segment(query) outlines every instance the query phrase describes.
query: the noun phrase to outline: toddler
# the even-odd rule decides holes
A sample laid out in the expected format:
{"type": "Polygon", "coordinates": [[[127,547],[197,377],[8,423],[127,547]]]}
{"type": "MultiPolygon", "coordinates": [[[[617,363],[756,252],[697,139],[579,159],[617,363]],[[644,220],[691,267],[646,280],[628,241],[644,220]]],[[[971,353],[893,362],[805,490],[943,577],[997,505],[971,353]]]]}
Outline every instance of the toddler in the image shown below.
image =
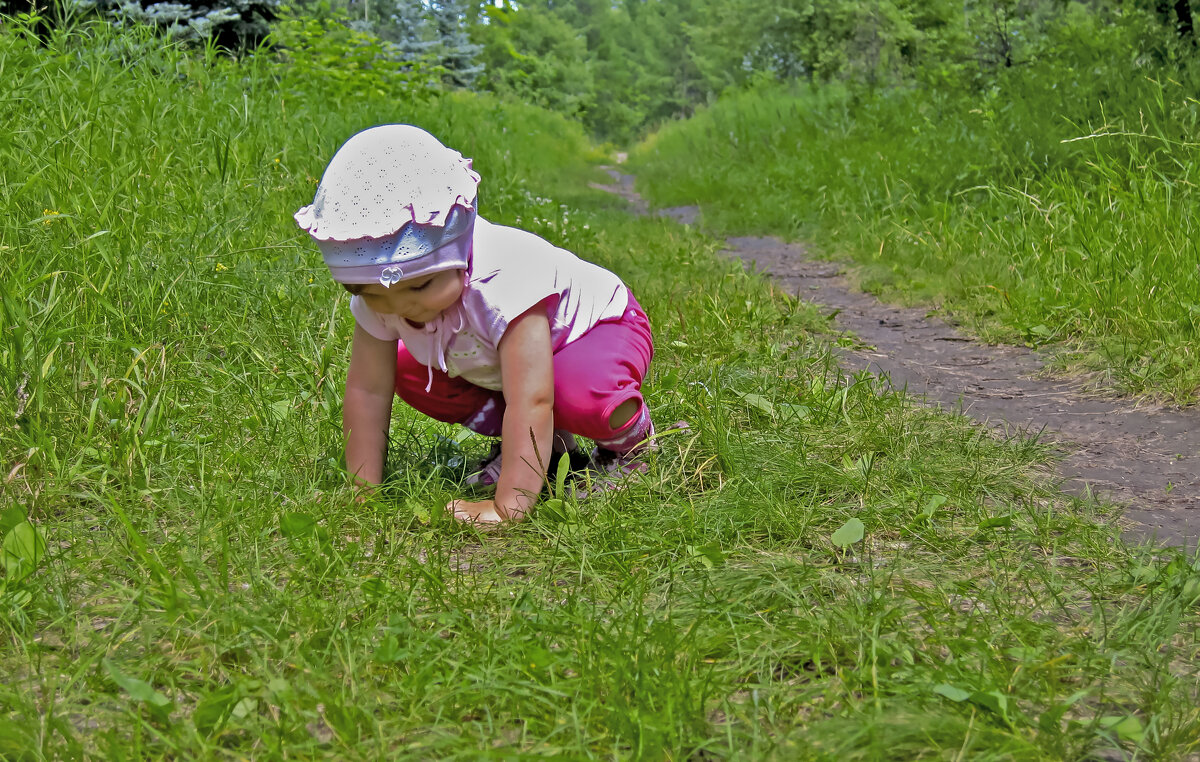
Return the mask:
{"type": "Polygon", "coordinates": [[[350,308],[356,321],[343,409],[347,469],[362,483],[381,482],[393,393],[418,411],[440,421],[458,423],[482,435],[502,438],[469,483],[496,486],[492,500],[454,500],[445,507],[459,520],[487,523],[521,519],[535,502],[553,458],[569,457],[574,468],[591,467],[597,483],[613,485],[616,479],[647,469],[640,457],[654,431],[640,388],[654,350],[647,316],[618,276],[530,233],[489,222],[476,214],[479,176],[469,161],[416,126],[383,125],[355,134],[333,155],[311,204],[296,212],[295,221],[317,242],[332,276],[351,293],[350,308]],[[579,450],[575,434],[596,441],[590,459],[579,450]]]}

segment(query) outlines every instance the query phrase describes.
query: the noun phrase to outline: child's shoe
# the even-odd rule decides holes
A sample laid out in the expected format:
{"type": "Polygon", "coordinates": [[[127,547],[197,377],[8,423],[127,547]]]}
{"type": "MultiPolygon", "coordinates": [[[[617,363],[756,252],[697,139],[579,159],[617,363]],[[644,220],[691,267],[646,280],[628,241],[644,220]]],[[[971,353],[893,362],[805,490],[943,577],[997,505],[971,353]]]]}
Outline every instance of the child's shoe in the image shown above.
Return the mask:
{"type": "MultiPolygon", "coordinates": [[[[555,430],[553,437],[553,448],[549,466],[547,470],[548,478],[552,481],[556,478],[559,459],[564,456],[569,457],[569,473],[576,473],[589,468],[592,461],[579,447],[573,435],[566,431],[555,430]]],[[[501,444],[498,440],[492,446],[489,452],[475,472],[467,476],[463,483],[467,486],[494,486],[498,481],[502,465],[501,444]]]]}
{"type": "Polygon", "coordinates": [[[596,447],[591,454],[587,488],[577,495],[580,499],[602,492],[618,491],[628,485],[630,480],[645,475],[649,470],[649,466],[644,457],[658,447],[651,440],[625,453],[620,453],[601,447],[596,447]]]}
{"type": "Polygon", "coordinates": [[[487,456],[483,459],[475,472],[468,475],[464,480],[465,486],[493,486],[498,481],[501,467],[501,444],[498,439],[492,445],[487,456]]]}
{"type": "MultiPolygon", "coordinates": [[[[627,486],[631,481],[640,478],[649,472],[649,467],[645,457],[657,450],[659,446],[657,442],[654,428],[651,423],[646,439],[627,452],[620,453],[598,445],[592,452],[587,485],[575,491],[577,498],[582,499],[603,492],[617,491],[627,486]]],[[[685,421],[679,421],[667,427],[666,431],[685,430],[690,428],[685,421]]]]}

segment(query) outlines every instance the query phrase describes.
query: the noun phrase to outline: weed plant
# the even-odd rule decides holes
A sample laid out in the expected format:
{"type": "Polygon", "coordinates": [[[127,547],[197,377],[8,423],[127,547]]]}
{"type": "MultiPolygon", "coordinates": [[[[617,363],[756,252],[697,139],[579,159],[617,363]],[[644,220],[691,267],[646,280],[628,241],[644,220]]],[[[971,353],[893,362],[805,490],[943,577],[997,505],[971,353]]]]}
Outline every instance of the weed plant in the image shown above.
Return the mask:
{"type": "Polygon", "coordinates": [[[1179,553],[1125,545],[1103,507],[1063,497],[1045,475],[1045,450],[1034,438],[1001,439],[836,368],[819,315],[716,256],[717,242],[663,221],[635,220],[582,192],[587,147],[577,127],[522,105],[427,90],[402,77],[353,88],[309,65],[303,78],[266,57],[219,62],[89,26],[41,46],[17,29],[0,30],[0,168],[0,280],[5,314],[0,352],[0,542],[0,758],[17,760],[517,758],[1082,759],[1111,754],[1181,760],[1200,751],[1197,619],[1200,565],[1179,553]],[[661,424],[685,418],[691,429],[664,434],[649,476],[626,490],[580,503],[562,491],[527,523],[487,534],[451,523],[440,510],[487,444],[396,409],[385,493],[358,506],[340,469],[340,399],[352,322],[342,293],[290,218],[311,197],[319,170],[341,140],[365,125],[402,120],[425,125],[478,161],[486,216],[528,226],[617,271],[633,285],[655,322],[659,352],[646,392],[661,424]]]}
{"type": "Polygon", "coordinates": [[[664,127],[635,153],[635,167],[649,196],[659,205],[700,204],[706,226],[728,233],[768,233],[811,240],[828,256],[852,259],[861,286],[888,299],[934,305],[981,338],[1043,347],[1059,368],[1090,374],[1096,386],[1190,403],[1200,398],[1200,250],[1197,243],[1200,107],[1195,98],[1200,69],[1166,69],[1132,57],[1134,27],[1098,27],[1063,31],[1061,49],[1047,62],[1005,71],[986,89],[943,83],[933,88],[769,87],[733,95],[691,118],[664,127]]]}

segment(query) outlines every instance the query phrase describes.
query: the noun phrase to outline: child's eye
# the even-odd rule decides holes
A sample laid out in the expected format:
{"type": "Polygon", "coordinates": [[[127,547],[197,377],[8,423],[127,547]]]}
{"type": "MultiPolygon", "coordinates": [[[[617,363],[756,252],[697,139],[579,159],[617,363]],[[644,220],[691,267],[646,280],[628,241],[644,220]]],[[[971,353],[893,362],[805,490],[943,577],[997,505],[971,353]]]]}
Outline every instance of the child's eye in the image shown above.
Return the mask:
{"type": "Polygon", "coordinates": [[[421,291],[426,289],[432,282],[432,280],[428,280],[418,285],[414,286],[409,290],[416,291],[421,291]]]}

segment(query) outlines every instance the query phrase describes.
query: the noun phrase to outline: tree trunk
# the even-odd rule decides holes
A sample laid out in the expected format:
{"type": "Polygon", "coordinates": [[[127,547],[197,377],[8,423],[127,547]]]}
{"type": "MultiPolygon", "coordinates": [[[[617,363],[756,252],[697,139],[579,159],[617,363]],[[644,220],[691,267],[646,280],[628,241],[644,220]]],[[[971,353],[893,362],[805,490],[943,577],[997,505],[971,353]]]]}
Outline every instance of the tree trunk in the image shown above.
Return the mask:
{"type": "Polygon", "coordinates": [[[1188,40],[1196,45],[1196,38],[1194,28],[1193,17],[1190,5],[1190,0],[1175,0],[1174,6],[1177,19],[1177,30],[1180,37],[1188,40]]]}

